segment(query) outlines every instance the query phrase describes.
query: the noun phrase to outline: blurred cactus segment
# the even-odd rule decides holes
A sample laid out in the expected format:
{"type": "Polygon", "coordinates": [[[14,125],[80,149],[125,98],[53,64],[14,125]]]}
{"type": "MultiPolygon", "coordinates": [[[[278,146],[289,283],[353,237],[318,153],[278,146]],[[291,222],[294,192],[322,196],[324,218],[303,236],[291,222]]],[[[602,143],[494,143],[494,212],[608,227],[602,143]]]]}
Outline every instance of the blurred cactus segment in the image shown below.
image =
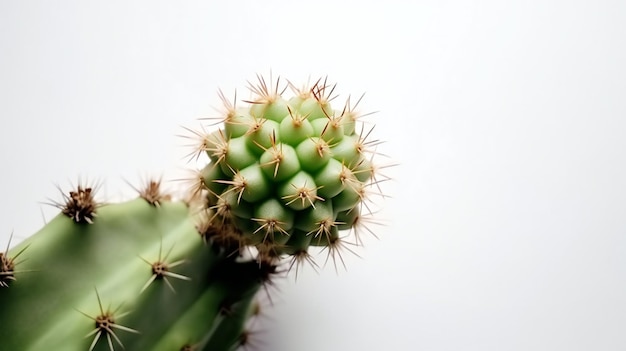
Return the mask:
{"type": "Polygon", "coordinates": [[[65,202],[58,204],[62,212],[35,234],[14,248],[1,254],[0,321],[0,337],[2,348],[9,350],[64,350],[71,351],[127,349],[134,350],[180,349],[187,343],[201,342],[217,324],[218,316],[235,304],[249,304],[268,275],[253,268],[259,265],[240,263],[215,245],[206,246],[197,228],[202,225],[192,213],[196,212],[187,203],[174,201],[157,189],[159,182],[150,182],[137,199],[115,204],[96,203],[93,188],[81,186],[64,197],[65,202]],[[173,337],[181,333],[187,337],[184,342],[173,337]],[[184,322],[193,315],[194,323],[184,322]],[[177,326],[186,325],[183,333],[177,326]],[[200,304],[204,310],[194,311],[200,304]],[[164,342],[169,348],[159,348],[164,342]]]}

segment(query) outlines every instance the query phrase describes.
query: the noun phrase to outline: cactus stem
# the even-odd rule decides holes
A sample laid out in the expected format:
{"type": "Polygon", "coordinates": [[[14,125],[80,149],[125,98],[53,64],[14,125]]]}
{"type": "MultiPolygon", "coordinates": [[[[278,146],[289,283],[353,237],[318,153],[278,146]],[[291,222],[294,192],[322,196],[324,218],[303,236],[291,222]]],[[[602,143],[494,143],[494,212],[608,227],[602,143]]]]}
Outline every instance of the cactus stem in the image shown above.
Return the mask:
{"type": "Polygon", "coordinates": [[[110,351],[114,351],[114,348],[112,340],[115,340],[120,347],[124,348],[123,344],[116,334],[114,329],[116,329],[132,333],[139,334],[138,331],[116,323],[116,318],[121,318],[129,313],[121,313],[115,316],[119,308],[113,311],[108,310],[105,312],[102,305],[101,299],[96,288],[95,290],[100,312],[99,316],[93,317],[81,311],[77,311],[79,312],[95,322],[96,328],[84,337],[86,338],[94,336],[93,340],[88,351],[93,351],[95,346],[103,335],[105,335],[110,351]]]}

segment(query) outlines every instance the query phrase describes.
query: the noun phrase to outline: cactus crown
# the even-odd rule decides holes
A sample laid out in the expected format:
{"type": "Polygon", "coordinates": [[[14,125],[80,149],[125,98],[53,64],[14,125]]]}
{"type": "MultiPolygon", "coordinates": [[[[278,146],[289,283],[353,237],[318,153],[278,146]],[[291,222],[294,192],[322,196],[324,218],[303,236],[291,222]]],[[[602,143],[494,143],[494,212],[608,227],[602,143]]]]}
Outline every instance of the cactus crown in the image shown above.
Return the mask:
{"type": "MultiPolygon", "coordinates": [[[[337,98],[335,85],[324,78],[307,87],[297,88],[290,82],[282,86],[280,77],[274,81],[257,75],[257,83],[248,82],[251,98],[243,101],[229,100],[221,90],[218,94],[223,104],[218,120],[219,128],[210,132],[194,132],[201,140],[195,156],[207,155],[210,161],[199,173],[200,183],[194,182],[193,193],[202,197],[205,211],[204,220],[200,226],[206,239],[223,244],[233,250],[255,247],[261,259],[278,259],[284,256],[291,256],[291,266],[313,261],[308,252],[311,246],[327,248],[328,257],[335,259],[348,244],[339,231],[356,232],[354,227],[363,223],[357,220],[370,212],[366,203],[371,186],[378,184],[374,159],[378,142],[369,139],[372,129],[366,130],[356,109],[361,99],[353,106],[348,98],[340,110],[330,104],[337,98]],[[288,88],[294,93],[290,97],[286,93],[288,88]]],[[[361,239],[356,237],[356,244],[361,244],[361,239]]]]}

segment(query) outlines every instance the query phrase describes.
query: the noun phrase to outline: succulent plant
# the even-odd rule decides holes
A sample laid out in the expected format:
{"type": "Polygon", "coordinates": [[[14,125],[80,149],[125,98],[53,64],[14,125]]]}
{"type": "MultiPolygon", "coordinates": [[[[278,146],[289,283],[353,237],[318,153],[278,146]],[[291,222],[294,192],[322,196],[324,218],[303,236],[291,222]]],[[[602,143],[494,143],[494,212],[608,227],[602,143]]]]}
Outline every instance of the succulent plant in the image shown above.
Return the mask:
{"type": "MultiPolygon", "coordinates": [[[[278,79],[274,85],[259,76],[257,84],[249,84],[254,97],[245,101],[246,106],[238,106],[236,100],[232,103],[220,92],[224,107],[220,117],[221,128],[205,135],[198,133],[201,138],[199,152],[208,154],[210,161],[201,171],[201,180],[196,190],[207,189],[206,200],[207,214],[217,241],[229,240],[229,245],[240,248],[254,246],[261,256],[270,259],[288,256],[296,263],[308,262],[310,246],[326,247],[331,257],[335,259],[341,248],[346,248],[346,242],[339,232],[345,230],[353,230],[361,224],[364,211],[369,216],[367,204],[372,187],[380,183],[373,158],[378,141],[369,139],[371,129],[365,129],[356,108],[360,100],[352,107],[349,98],[339,111],[333,108],[335,87],[320,79],[309,87],[299,89],[288,83],[295,95],[286,97],[278,79]]],[[[362,243],[357,234],[356,243],[362,243]]]]}
{"type": "Polygon", "coordinates": [[[139,198],[120,203],[99,202],[95,195],[97,188],[80,184],[56,204],[61,213],[35,234],[12,249],[0,253],[0,345],[2,349],[30,351],[49,350],[114,350],[118,348],[138,350],[231,350],[250,344],[249,324],[262,310],[254,298],[260,290],[271,285],[275,276],[307,263],[318,267],[309,251],[315,246],[327,251],[326,261],[343,262],[341,252],[361,243],[360,230],[370,214],[367,196],[381,181],[374,159],[377,141],[368,139],[371,129],[364,128],[350,99],[338,110],[333,108],[335,86],[322,79],[305,88],[297,88],[289,82],[281,89],[279,78],[275,83],[258,76],[258,83],[248,85],[253,96],[248,100],[231,102],[220,92],[224,106],[216,129],[206,133],[193,132],[199,143],[195,144],[194,157],[208,156],[209,162],[193,176],[191,189],[177,200],[161,191],[161,181],[150,181],[139,191],[139,198]],[[293,97],[284,96],[288,87],[294,92],[293,97]]]}

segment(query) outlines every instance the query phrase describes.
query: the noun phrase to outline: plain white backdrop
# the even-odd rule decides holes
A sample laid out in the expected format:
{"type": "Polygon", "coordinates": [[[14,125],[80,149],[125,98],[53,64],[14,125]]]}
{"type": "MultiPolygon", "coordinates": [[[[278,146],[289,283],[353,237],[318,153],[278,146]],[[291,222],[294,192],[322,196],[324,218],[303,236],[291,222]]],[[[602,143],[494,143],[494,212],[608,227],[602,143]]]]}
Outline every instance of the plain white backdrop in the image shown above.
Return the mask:
{"type": "Polygon", "coordinates": [[[364,111],[380,111],[368,118],[376,123],[375,138],[389,141],[380,148],[400,165],[386,172],[395,179],[383,188],[392,198],[377,201],[385,209],[380,215],[386,226],[373,227],[381,240],[368,239],[358,257],[345,256],[348,270],[306,271],[281,283],[259,338],[265,350],[289,351],[350,350],[624,350],[626,346],[626,64],[626,3],[619,1],[154,1],[0,1],[0,149],[2,214],[0,218],[0,245],[5,246],[14,231],[14,243],[35,232],[58,210],[40,203],[61,199],[56,186],[66,189],[78,179],[101,180],[103,200],[124,199],[134,194],[124,179],[136,183],[145,176],[173,178],[194,165],[186,164],[182,126],[199,127],[197,118],[210,116],[219,104],[217,89],[244,91],[246,81],[270,72],[297,81],[328,75],[343,97],[365,93],[364,111]]]}

